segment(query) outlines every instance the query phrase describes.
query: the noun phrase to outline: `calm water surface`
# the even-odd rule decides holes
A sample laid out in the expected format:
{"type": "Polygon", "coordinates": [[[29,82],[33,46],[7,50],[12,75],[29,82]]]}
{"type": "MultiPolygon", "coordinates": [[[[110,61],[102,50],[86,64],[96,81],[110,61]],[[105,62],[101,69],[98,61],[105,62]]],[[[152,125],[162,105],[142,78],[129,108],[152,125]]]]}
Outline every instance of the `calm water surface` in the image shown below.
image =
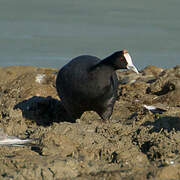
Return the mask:
{"type": "Polygon", "coordinates": [[[32,0],[28,1],[24,0],[0,0],[0,66],[19,65],[29,65],[45,67],[52,67],[59,68],[74,57],[83,54],[88,54],[97,56],[103,58],[115,51],[125,48],[129,50],[135,64],[140,69],[150,64],[162,67],[172,67],[180,63],[180,15],[179,10],[180,4],[180,0],[161,0],[157,1],[131,0],[100,0],[96,1],[82,0],[32,0]]]}

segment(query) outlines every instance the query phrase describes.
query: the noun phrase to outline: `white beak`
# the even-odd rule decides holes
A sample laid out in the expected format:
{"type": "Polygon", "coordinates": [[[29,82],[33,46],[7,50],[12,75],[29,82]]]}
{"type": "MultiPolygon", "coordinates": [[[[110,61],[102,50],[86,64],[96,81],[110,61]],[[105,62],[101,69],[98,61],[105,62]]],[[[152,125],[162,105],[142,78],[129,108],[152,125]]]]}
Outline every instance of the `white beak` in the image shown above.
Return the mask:
{"type": "Polygon", "coordinates": [[[130,65],[129,66],[128,64],[127,69],[129,69],[137,73],[138,75],[139,73],[136,67],[132,64],[130,65]]]}
{"type": "Polygon", "coordinates": [[[139,73],[137,69],[132,62],[131,55],[130,57],[129,53],[125,53],[124,56],[126,58],[127,64],[127,69],[129,69],[137,73],[138,75],[139,73]]]}

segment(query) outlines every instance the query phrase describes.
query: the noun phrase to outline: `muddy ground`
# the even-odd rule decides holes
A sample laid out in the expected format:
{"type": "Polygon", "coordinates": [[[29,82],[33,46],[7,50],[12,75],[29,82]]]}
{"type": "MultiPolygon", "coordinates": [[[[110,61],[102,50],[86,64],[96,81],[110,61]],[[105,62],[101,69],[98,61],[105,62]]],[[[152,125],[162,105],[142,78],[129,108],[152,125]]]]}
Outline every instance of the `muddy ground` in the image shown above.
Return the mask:
{"type": "Polygon", "coordinates": [[[69,122],[69,119],[57,95],[55,86],[55,82],[57,71],[56,69],[17,66],[11,67],[0,68],[0,126],[7,134],[16,136],[20,138],[32,138],[36,140],[31,145],[14,147],[10,146],[0,146],[0,179],[38,179],[47,180],[54,179],[58,180],[65,179],[72,180],[70,179],[85,180],[83,179],[108,180],[124,180],[128,179],[136,180],[155,179],[159,180],[180,179],[180,66],[168,69],[164,69],[152,66],[145,67],[138,76],[132,72],[125,71],[121,72],[117,72],[119,79],[118,99],[115,106],[111,122],[103,122],[95,112],[85,112],[80,119],[76,120],[76,123],[69,122]],[[157,108],[150,111],[143,105],[152,105],[157,108]]]}

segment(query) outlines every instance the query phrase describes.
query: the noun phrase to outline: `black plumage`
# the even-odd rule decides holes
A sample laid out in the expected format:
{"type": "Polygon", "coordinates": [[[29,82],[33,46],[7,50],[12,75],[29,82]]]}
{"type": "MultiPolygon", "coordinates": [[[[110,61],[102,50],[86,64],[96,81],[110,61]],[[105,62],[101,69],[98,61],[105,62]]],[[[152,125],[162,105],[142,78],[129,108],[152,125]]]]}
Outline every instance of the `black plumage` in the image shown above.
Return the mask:
{"type": "Polygon", "coordinates": [[[125,50],[116,52],[103,60],[101,60],[97,57],[85,55],[77,57],[72,60],[61,69],[58,73],[56,81],[56,86],[58,94],[65,108],[71,117],[74,119],[80,118],[83,112],[92,110],[98,113],[100,117],[104,120],[110,119],[117,96],[118,81],[117,76],[115,71],[118,69],[126,69],[128,64],[128,63],[124,55],[128,51],[125,50]]]}

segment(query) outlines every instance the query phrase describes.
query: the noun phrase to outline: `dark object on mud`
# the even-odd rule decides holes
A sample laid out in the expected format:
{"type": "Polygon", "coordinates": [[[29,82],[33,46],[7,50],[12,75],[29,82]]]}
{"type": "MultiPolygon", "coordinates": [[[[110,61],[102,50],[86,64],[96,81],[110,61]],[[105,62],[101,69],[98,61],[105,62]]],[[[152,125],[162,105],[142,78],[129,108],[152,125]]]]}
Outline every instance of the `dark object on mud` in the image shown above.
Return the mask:
{"type": "Polygon", "coordinates": [[[63,121],[71,122],[71,119],[68,118],[68,115],[61,102],[49,96],[48,97],[34,96],[30,98],[20,102],[14,106],[14,110],[16,109],[20,109],[22,112],[23,117],[28,118],[26,119],[34,120],[38,126],[39,125],[44,126],[44,127],[49,126],[54,122],[65,122],[63,121]]]}
{"type": "Polygon", "coordinates": [[[108,57],[102,60],[98,58],[93,56],[85,55],[77,57],[72,60],[61,69],[58,73],[56,81],[56,86],[58,94],[60,97],[65,108],[71,117],[74,119],[80,118],[83,112],[92,110],[98,113],[100,117],[104,120],[110,119],[116,99],[117,95],[117,88],[118,84],[117,77],[115,71],[119,69],[131,69],[137,73],[138,73],[137,69],[133,64],[130,56],[127,50],[123,50],[114,53],[108,57]]]}

